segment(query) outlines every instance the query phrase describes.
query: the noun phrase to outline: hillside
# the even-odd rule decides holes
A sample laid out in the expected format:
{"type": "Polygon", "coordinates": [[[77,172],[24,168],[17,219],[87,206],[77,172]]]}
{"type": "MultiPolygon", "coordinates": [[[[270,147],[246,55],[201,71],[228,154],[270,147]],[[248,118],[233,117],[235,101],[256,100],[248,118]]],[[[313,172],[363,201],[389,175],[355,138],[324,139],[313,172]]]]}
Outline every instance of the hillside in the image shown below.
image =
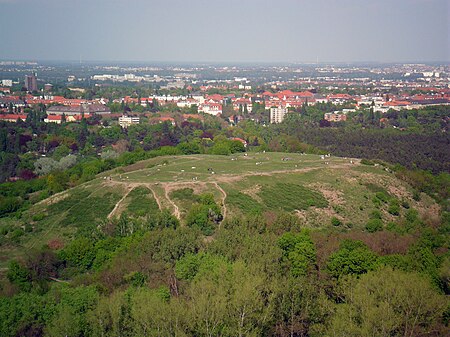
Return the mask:
{"type": "MultiPolygon", "coordinates": [[[[199,201],[201,196],[211,192],[223,218],[230,219],[236,216],[251,214],[263,214],[266,219],[274,219],[280,211],[288,212],[297,216],[303,226],[314,228],[338,227],[344,231],[351,228],[365,230],[370,219],[381,219],[384,226],[400,226],[410,207],[418,210],[422,220],[432,222],[439,217],[439,207],[423,193],[420,201],[414,200],[412,189],[381,166],[367,166],[354,159],[296,154],[272,153],[250,153],[230,156],[197,155],[161,157],[139,162],[130,166],[103,173],[94,180],[53,196],[34,205],[17,219],[7,218],[0,219],[2,233],[0,266],[4,268],[10,259],[24,255],[31,250],[46,244],[57,247],[69,241],[77,234],[90,234],[99,229],[103,232],[118,230],[121,215],[131,219],[148,221],[160,215],[165,208],[185,226],[190,211],[199,201]],[[23,228],[22,234],[17,234],[17,228],[23,228]]],[[[375,227],[381,225],[375,221],[375,227]]]]}

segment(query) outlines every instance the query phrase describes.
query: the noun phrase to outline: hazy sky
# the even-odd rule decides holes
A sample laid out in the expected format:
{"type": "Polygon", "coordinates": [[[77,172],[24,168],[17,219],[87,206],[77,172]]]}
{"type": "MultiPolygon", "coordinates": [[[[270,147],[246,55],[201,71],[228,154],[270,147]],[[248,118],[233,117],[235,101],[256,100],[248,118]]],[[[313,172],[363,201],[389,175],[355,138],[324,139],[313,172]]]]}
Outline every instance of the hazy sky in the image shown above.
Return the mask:
{"type": "Polygon", "coordinates": [[[0,0],[0,59],[53,60],[84,60],[127,61],[270,62],[316,62],[340,62],[373,61],[383,62],[450,61],[450,0],[174,0],[0,0]]]}

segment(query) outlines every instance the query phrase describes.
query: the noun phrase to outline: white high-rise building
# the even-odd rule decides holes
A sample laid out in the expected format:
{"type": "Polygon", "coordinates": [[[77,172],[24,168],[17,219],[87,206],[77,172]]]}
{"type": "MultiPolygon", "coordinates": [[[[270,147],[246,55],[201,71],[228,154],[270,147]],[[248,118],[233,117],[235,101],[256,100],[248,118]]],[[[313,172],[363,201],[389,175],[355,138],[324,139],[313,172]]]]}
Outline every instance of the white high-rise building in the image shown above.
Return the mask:
{"type": "Polygon", "coordinates": [[[288,113],[288,109],[287,108],[279,107],[271,107],[270,110],[270,123],[281,123],[284,119],[285,115],[288,113]]]}

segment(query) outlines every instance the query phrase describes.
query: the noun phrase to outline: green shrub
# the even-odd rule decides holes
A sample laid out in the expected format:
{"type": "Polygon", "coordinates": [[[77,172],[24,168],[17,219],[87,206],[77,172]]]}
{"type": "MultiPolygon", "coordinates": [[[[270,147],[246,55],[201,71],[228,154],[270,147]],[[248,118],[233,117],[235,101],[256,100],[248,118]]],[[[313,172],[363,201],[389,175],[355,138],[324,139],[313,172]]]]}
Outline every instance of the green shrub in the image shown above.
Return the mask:
{"type": "Polygon", "coordinates": [[[41,214],[37,214],[33,215],[32,220],[36,222],[43,220],[46,216],[44,213],[39,213],[41,214]]]}
{"type": "Polygon", "coordinates": [[[337,278],[343,275],[353,274],[358,275],[365,273],[376,268],[377,255],[373,252],[361,241],[345,240],[341,242],[339,250],[330,255],[326,268],[328,272],[332,277],[337,278]]]}
{"type": "Polygon", "coordinates": [[[400,213],[400,207],[398,201],[396,199],[392,199],[389,205],[388,212],[393,215],[396,216],[398,216],[400,213]]]}
{"type": "Polygon", "coordinates": [[[370,219],[382,219],[382,215],[380,211],[379,210],[375,210],[373,211],[372,211],[370,215],[369,214],[370,219]]]}
{"type": "Polygon", "coordinates": [[[388,203],[390,198],[388,194],[384,192],[383,192],[379,191],[381,192],[376,192],[375,197],[376,198],[384,203],[388,203]]]}
{"type": "Polygon", "coordinates": [[[334,226],[341,226],[342,224],[341,220],[340,220],[336,217],[332,217],[331,220],[331,224],[334,226]]]}
{"type": "Polygon", "coordinates": [[[20,208],[23,203],[22,199],[21,198],[11,197],[7,197],[5,198],[0,198],[0,217],[4,216],[8,214],[16,211],[20,208]]]}
{"type": "Polygon", "coordinates": [[[383,227],[383,223],[381,219],[370,219],[367,223],[365,228],[368,232],[373,233],[382,229],[383,227]]]}
{"type": "Polygon", "coordinates": [[[361,164],[366,165],[373,166],[374,164],[374,162],[370,160],[366,159],[362,159],[360,162],[361,164]]]}

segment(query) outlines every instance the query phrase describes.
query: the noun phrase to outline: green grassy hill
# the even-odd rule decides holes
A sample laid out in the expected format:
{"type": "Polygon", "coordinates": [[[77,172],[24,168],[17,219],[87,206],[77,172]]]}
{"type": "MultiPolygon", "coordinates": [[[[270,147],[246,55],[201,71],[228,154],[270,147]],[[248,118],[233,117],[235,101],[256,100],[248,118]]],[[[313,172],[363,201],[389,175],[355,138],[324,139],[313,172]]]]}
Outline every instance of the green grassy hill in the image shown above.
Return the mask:
{"type": "Polygon", "coordinates": [[[305,227],[338,227],[344,230],[351,228],[366,230],[367,222],[381,219],[384,226],[400,226],[410,208],[417,209],[422,216],[432,219],[440,209],[431,199],[423,195],[420,202],[413,199],[412,189],[381,166],[366,166],[353,159],[310,155],[275,153],[250,153],[230,156],[219,156],[203,155],[159,157],[102,174],[92,181],[55,195],[33,206],[18,218],[0,218],[0,267],[4,267],[9,260],[44,244],[57,245],[68,241],[77,233],[99,229],[108,229],[116,223],[122,214],[135,219],[152,218],[165,209],[178,218],[182,225],[186,225],[186,215],[204,193],[212,193],[225,219],[242,214],[259,213],[271,218],[279,212],[288,212],[299,217],[305,227]]]}

